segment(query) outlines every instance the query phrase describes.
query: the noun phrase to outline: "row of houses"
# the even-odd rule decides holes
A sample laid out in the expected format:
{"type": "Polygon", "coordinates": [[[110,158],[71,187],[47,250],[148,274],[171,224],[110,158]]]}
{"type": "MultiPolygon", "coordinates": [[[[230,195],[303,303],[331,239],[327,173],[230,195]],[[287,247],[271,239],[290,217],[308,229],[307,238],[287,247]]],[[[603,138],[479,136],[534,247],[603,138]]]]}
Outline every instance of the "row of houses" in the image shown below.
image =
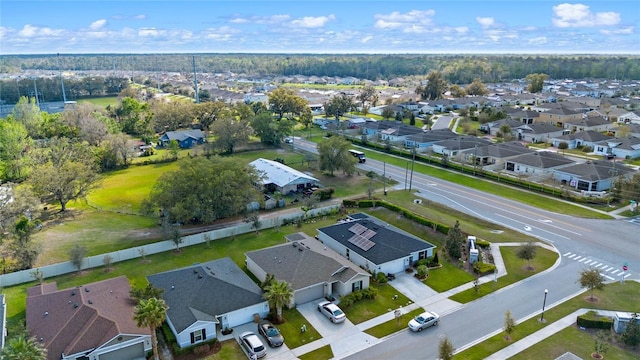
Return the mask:
{"type": "MultiPolygon", "coordinates": [[[[368,287],[373,272],[397,273],[405,270],[417,260],[433,256],[434,245],[366,214],[358,213],[336,224],[318,229],[316,238],[300,233],[288,235],[286,243],[245,253],[247,270],[260,281],[264,281],[268,274],[291,285],[294,295],[290,307],[327,297],[340,297],[368,287]]],[[[149,328],[138,328],[133,318],[135,303],[129,294],[130,286],[125,276],[58,291],[56,283],[43,283],[28,289],[26,317],[28,331],[48,350],[47,360],[144,359],[151,346],[149,328]]],[[[221,331],[254,321],[257,316],[264,318],[269,314],[269,306],[260,287],[228,257],[152,275],[146,277],[150,284],[163,291],[162,296],[169,308],[165,319],[180,347],[187,347],[216,338],[221,331]]]]}

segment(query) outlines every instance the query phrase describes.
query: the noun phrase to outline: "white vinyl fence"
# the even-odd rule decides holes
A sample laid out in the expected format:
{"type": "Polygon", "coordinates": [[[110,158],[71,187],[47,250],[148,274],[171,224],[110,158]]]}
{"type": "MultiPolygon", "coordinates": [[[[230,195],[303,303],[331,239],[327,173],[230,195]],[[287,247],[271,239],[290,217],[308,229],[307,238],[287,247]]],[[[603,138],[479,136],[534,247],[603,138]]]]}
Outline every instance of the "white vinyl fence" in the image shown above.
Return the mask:
{"type": "MultiPolygon", "coordinates": [[[[104,260],[106,256],[110,256],[113,263],[139,258],[148,255],[169,251],[175,249],[175,242],[168,240],[89,257],[84,259],[82,269],[89,269],[104,266],[104,260]]],[[[34,281],[33,271],[39,270],[45,278],[68,274],[78,270],[69,261],[36,268],[0,275],[0,288],[19,284],[34,281]]],[[[181,248],[206,242],[205,238],[207,234],[212,241],[255,231],[251,223],[244,223],[233,226],[182,237],[183,241],[180,245],[181,248]]],[[[265,229],[303,218],[305,214],[301,211],[275,218],[260,219],[261,223],[260,229],[265,229]]],[[[339,210],[341,205],[337,204],[309,210],[306,215],[311,218],[324,215],[339,210]]]]}

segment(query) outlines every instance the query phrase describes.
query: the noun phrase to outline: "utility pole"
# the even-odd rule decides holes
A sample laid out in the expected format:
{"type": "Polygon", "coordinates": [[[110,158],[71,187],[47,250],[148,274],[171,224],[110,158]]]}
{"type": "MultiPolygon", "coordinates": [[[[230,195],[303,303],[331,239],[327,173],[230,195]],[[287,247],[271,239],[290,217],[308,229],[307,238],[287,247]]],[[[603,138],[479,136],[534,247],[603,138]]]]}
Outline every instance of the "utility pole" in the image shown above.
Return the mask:
{"type": "Polygon", "coordinates": [[[414,166],[416,153],[416,149],[415,144],[414,147],[412,149],[412,155],[411,172],[409,184],[409,192],[411,191],[412,185],[412,181],[414,170],[414,166]]]}
{"type": "Polygon", "coordinates": [[[383,179],[384,177],[383,184],[384,184],[383,187],[384,195],[387,195],[386,184],[386,162],[383,162],[383,179]]]}
{"type": "Polygon", "coordinates": [[[193,61],[194,80],[195,94],[195,102],[198,103],[199,103],[199,97],[198,88],[197,75],[195,61],[195,56],[192,57],[193,61]]]}
{"type": "Polygon", "coordinates": [[[63,79],[62,73],[62,69],[60,63],[60,57],[59,53],[57,53],[57,57],[59,70],[59,74],[61,83],[61,87],[63,99],[63,102],[66,103],[67,101],[66,96],[63,79]]]}

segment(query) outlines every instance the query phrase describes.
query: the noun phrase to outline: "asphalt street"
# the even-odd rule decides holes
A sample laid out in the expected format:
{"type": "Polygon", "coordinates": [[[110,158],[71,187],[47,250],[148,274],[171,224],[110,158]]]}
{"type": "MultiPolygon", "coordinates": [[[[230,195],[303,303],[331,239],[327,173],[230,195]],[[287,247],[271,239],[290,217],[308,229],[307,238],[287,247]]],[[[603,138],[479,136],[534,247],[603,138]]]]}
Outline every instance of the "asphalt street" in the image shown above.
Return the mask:
{"type": "MultiPolygon", "coordinates": [[[[436,359],[438,355],[438,344],[441,337],[447,336],[456,348],[466,348],[501,330],[505,311],[510,310],[517,322],[540,314],[545,289],[549,290],[546,302],[548,308],[582,291],[577,281],[582,270],[589,267],[595,267],[609,280],[640,279],[640,220],[628,219],[602,220],[584,219],[548,211],[415,172],[410,175],[410,164],[403,168],[368,159],[366,163],[357,165],[364,171],[371,170],[397,181],[396,189],[411,189],[417,197],[442,204],[493,223],[496,236],[500,236],[501,230],[508,228],[530,235],[554,245],[561,255],[557,267],[552,271],[537,275],[465,305],[443,316],[439,326],[420,333],[402,331],[367,349],[351,356],[347,359],[436,359]],[[623,263],[628,265],[628,271],[622,272],[623,263]]],[[[315,152],[315,144],[300,140],[296,145],[305,150],[315,152]]]]}

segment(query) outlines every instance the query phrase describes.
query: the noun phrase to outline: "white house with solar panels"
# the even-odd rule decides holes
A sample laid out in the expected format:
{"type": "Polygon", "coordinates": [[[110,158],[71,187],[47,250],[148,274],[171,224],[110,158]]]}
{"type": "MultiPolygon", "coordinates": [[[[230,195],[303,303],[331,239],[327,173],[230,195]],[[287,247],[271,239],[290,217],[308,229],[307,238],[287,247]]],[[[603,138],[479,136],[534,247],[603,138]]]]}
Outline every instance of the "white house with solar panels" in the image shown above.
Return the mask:
{"type": "Polygon", "coordinates": [[[275,161],[260,158],[250,163],[263,177],[261,181],[268,193],[278,191],[285,195],[294,192],[299,192],[305,189],[318,186],[319,182],[318,179],[280,163],[275,161]]]}
{"type": "Polygon", "coordinates": [[[432,257],[435,246],[411,234],[390,225],[372,216],[362,213],[350,214],[348,219],[337,224],[318,229],[318,240],[350,261],[370,272],[397,273],[402,272],[411,266],[418,260],[432,257]]]}

